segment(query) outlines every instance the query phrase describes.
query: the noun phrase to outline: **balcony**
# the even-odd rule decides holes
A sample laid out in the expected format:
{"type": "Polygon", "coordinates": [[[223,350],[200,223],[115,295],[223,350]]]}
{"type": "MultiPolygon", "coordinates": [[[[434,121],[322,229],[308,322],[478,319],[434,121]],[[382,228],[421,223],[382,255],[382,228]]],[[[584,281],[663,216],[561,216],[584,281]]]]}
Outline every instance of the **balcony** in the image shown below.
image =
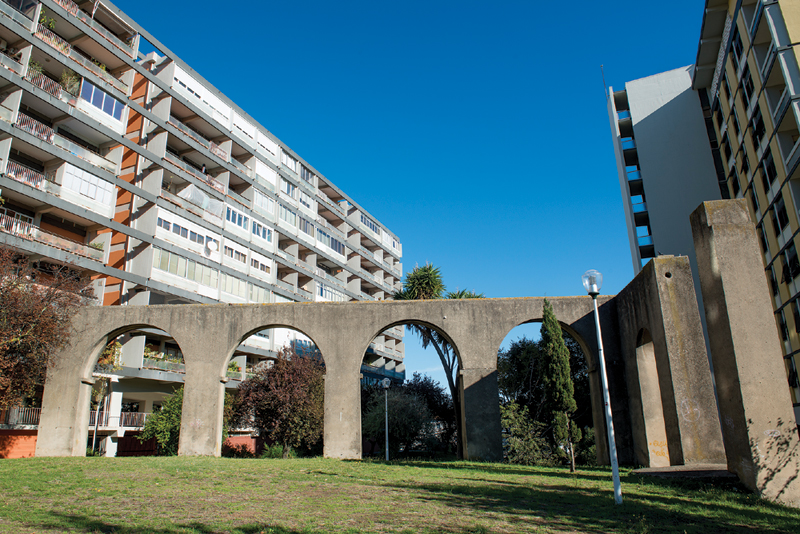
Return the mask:
{"type": "Polygon", "coordinates": [[[226,194],[226,189],[224,185],[214,178],[202,172],[193,166],[183,161],[177,156],[169,152],[164,157],[165,160],[177,166],[186,172],[210,186],[222,194],[226,194]]]}
{"type": "Polygon", "coordinates": [[[51,128],[32,118],[20,112],[18,113],[15,125],[20,129],[34,136],[47,143],[51,144],[71,153],[93,165],[101,168],[115,175],[117,166],[116,164],[58,134],[51,128]]]}
{"type": "Polygon", "coordinates": [[[253,178],[253,170],[248,167],[231,156],[230,163],[241,172],[248,177],[253,178]]]}
{"type": "Polygon", "coordinates": [[[66,98],[62,96],[64,92],[63,88],[60,83],[50,78],[39,72],[29,69],[25,76],[26,80],[53,96],[66,102],[66,98]]]}
{"type": "Polygon", "coordinates": [[[83,243],[76,242],[53,233],[48,232],[28,222],[15,218],[4,213],[0,213],[0,231],[10,234],[23,239],[43,244],[102,263],[104,258],[104,254],[103,250],[97,249],[83,243]]]}
{"type": "Polygon", "coordinates": [[[68,42],[39,23],[35,36],[59,52],[81,65],[118,90],[127,95],[128,87],[125,83],[113,76],[91,60],[78,53],[68,42]]]}
{"type": "Polygon", "coordinates": [[[9,70],[21,76],[24,69],[22,64],[18,60],[4,52],[0,52],[0,66],[4,67],[9,70]]]}
{"type": "Polygon", "coordinates": [[[109,411],[100,411],[98,421],[98,412],[94,410],[90,412],[89,423],[89,427],[94,428],[96,423],[99,428],[143,428],[150,413],[132,412],[121,412],[119,416],[113,416],[109,411]]]}
{"type": "MultiPolygon", "coordinates": [[[[3,16],[14,21],[21,26],[27,31],[31,31],[31,27],[33,22],[32,17],[17,10],[17,8],[9,4],[4,1],[0,0],[0,16],[3,16]]],[[[32,13],[35,9],[34,5],[30,10],[32,13]]]]}
{"type": "Polygon", "coordinates": [[[327,206],[334,208],[334,210],[340,214],[344,217],[347,216],[341,206],[334,202],[323,192],[318,190],[316,193],[317,197],[321,199],[327,206]]]}
{"type": "Polygon", "coordinates": [[[228,153],[223,150],[217,145],[207,139],[201,134],[171,115],[170,116],[168,122],[188,136],[206,148],[218,157],[224,161],[228,162],[228,153]]]}
{"type": "Polygon", "coordinates": [[[6,176],[20,182],[42,191],[47,191],[46,183],[52,182],[52,179],[41,173],[13,161],[8,161],[6,172],[6,176]]]}
{"type": "Polygon", "coordinates": [[[143,357],[142,369],[150,369],[182,374],[186,373],[185,363],[170,361],[162,359],[143,357]]]}
{"type": "Polygon", "coordinates": [[[35,426],[39,424],[41,408],[21,407],[8,407],[0,409],[0,425],[8,425],[12,426],[16,425],[35,426]]]}
{"type": "Polygon", "coordinates": [[[114,46],[132,58],[135,58],[133,48],[130,43],[124,42],[119,38],[90,17],[87,13],[83,12],[75,3],[70,0],[53,0],[68,12],[86,24],[102,37],[114,46]]]}

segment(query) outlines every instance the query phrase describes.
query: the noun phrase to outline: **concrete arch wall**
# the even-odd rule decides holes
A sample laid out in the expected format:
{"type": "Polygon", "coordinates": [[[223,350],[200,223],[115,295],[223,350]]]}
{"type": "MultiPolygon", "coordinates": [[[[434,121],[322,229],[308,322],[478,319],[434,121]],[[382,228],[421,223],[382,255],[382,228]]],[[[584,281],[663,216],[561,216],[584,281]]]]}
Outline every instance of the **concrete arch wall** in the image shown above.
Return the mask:
{"type": "Polygon", "coordinates": [[[725,456],[705,342],[694,292],[694,287],[688,258],[670,256],[649,262],[635,279],[616,297],[618,311],[621,348],[628,385],[631,428],[636,464],[649,466],[657,464],[649,442],[660,441],[658,422],[647,415],[660,410],[666,431],[666,446],[670,465],[681,465],[723,462],[725,456]],[[653,362],[637,357],[640,333],[645,329],[651,337],[653,362]]]}

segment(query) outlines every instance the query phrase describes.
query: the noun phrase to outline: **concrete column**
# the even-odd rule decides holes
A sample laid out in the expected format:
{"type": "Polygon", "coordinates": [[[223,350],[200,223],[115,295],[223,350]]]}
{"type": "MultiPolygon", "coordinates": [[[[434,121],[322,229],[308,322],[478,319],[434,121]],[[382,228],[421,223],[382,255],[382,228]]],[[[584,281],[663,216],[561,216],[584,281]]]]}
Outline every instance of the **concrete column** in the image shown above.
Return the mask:
{"type": "Polygon", "coordinates": [[[690,217],[699,269],[727,460],[729,470],[736,473],[744,484],[764,497],[796,507],[800,506],[800,440],[787,386],[782,352],[756,235],[745,200],[705,201],[690,217]]]}
{"type": "Polygon", "coordinates": [[[325,376],[324,425],[324,456],[328,458],[353,459],[360,459],[362,451],[361,424],[360,365],[335,365],[329,351],[323,353],[326,365],[325,376]]]}
{"type": "Polygon", "coordinates": [[[459,392],[461,396],[464,459],[473,460],[501,461],[503,457],[499,402],[499,393],[497,383],[497,367],[481,369],[462,369],[459,373],[459,392]]]}

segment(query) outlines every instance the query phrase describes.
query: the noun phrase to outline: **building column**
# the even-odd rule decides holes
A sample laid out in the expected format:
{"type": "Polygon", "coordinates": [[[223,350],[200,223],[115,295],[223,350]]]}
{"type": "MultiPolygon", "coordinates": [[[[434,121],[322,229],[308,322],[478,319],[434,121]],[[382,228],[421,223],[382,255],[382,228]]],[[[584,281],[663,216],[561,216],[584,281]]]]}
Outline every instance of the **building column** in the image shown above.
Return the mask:
{"type": "Polygon", "coordinates": [[[503,456],[499,400],[499,392],[497,382],[497,366],[493,368],[476,368],[460,369],[459,374],[459,394],[461,398],[462,437],[464,460],[502,461],[503,456]]]}
{"type": "Polygon", "coordinates": [[[800,440],[787,385],[782,351],[758,243],[747,205],[743,199],[703,202],[690,217],[698,263],[723,432],[728,469],[736,474],[746,486],[766,498],[797,507],[800,501],[800,440]]]}

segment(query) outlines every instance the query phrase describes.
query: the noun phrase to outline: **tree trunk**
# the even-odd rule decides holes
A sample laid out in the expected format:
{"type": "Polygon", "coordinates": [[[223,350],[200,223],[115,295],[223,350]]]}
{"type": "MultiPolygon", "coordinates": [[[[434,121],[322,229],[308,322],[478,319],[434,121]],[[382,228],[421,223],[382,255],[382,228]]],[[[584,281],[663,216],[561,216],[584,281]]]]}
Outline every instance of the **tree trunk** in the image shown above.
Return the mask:
{"type": "Polygon", "coordinates": [[[456,427],[456,453],[458,459],[463,459],[462,432],[461,415],[461,408],[458,389],[455,381],[458,379],[453,376],[457,369],[457,358],[454,354],[454,360],[452,365],[448,363],[447,359],[442,349],[429,332],[425,332],[429,343],[434,347],[439,357],[444,369],[453,403],[456,427]]]}
{"type": "Polygon", "coordinates": [[[574,473],[576,469],[575,461],[574,448],[571,437],[571,422],[568,416],[567,421],[567,439],[570,456],[570,473],[574,473]]]}
{"type": "Polygon", "coordinates": [[[287,445],[284,444],[283,447],[282,458],[284,459],[288,459],[291,451],[291,446],[287,445]]]}

